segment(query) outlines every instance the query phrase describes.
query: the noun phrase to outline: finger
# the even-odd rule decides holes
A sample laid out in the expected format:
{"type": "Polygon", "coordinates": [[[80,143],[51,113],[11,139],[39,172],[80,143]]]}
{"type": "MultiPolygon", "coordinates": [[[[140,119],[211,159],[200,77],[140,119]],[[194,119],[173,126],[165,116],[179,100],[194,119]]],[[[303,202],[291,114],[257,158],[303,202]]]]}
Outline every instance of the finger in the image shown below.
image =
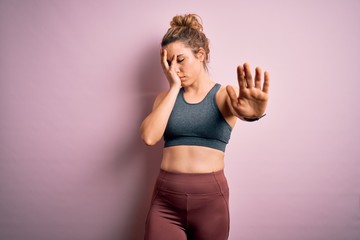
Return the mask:
{"type": "Polygon", "coordinates": [[[177,59],[177,55],[175,53],[173,57],[173,59],[172,57],[170,68],[173,69],[174,69],[174,67],[176,64],[175,63],[177,59]]]}
{"type": "Polygon", "coordinates": [[[167,51],[165,49],[161,49],[161,55],[162,59],[161,57],[162,61],[162,66],[166,71],[169,67],[167,60],[167,51]]]}
{"type": "Polygon", "coordinates": [[[261,89],[261,77],[262,71],[260,67],[257,67],[255,70],[255,88],[261,89]]]}
{"type": "Polygon", "coordinates": [[[241,90],[246,88],[246,86],[244,76],[243,69],[241,65],[240,64],[237,68],[237,75],[239,87],[239,92],[241,92],[241,90]]]}
{"type": "Polygon", "coordinates": [[[238,101],[237,96],[233,87],[229,85],[227,87],[226,85],[226,90],[231,102],[232,106],[236,106],[238,105],[238,101]]]}
{"type": "Polygon", "coordinates": [[[253,87],[252,77],[251,72],[250,65],[247,63],[245,63],[244,66],[245,80],[246,78],[247,87],[249,88],[253,87]]]}
{"type": "Polygon", "coordinates": [[[265,71],[264,75],[264,79],[263,90],[265,93],[268,93],[269,89],[270,78],[269,73],[265,71]]]}

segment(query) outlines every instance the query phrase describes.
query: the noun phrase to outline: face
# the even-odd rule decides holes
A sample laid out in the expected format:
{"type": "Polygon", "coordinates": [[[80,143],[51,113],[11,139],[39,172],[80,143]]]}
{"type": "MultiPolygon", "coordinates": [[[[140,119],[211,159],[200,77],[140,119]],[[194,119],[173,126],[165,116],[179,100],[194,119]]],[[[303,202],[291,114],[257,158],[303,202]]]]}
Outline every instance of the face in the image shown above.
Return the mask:
{"type": "Polygon", "coordinates": [[[204,53],[201,49],[195,56],[190,47],[185,46],[182,42],[176,41],[165,46],[164,48],[167,52],[167,61],[170,67],[173,58],[176,54],[176,60],[173,67],[178,74],[181,80],[183,86],[188,86],[198,80],[201,75],[205,70],[204,67],[203,62],[205,58],[204,53]]]}

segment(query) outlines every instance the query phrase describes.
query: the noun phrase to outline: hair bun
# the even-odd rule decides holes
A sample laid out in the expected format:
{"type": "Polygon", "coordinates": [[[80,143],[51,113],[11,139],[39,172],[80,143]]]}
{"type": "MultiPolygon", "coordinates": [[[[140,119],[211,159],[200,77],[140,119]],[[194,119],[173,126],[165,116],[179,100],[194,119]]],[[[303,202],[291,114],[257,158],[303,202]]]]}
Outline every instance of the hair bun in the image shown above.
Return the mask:
{"type": "Polygon", "coordinates": [[[203,31],[203,28],[201,19],[198,15],[194,14],[187,14],[183,15],[176,15],[172,20],[169,25],[173,28],[178,27],[187,27],[192,28],[201,32],[203,31]]]}

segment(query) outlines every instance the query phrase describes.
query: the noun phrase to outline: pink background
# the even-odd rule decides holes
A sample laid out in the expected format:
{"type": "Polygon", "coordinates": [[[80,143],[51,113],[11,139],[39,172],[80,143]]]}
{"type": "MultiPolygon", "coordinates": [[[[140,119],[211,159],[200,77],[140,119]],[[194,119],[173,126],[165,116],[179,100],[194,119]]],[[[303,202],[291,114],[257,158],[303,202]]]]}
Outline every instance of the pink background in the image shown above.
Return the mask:
{"type": "Polygon", "coordinates": [[[150,110],[155,95],[168,87],[159,65],[159,42],[174,15],[191,12],[197,13],[202,17],[205,31],[211,42],[211,55],[210,72],[213,79],[222,84],[236,84],[236,66],[246,61],[269,71],[271,76],[270,101],[266,117],[255,123],[237,122],[226,155],[226,172],[231,190],[230,204],[231,212],[230,240],[356,240],[360,239],[360,131],[359,124],[360,14],[360,1],[212,1],[127,1],[20,1],[0,0],[0,141],[0,240],[85,240],[142,239],[145,219],[153,186],[159,167],[162,142],[153,148],[143,146],[139,136],[139,124],[150,110]]]}

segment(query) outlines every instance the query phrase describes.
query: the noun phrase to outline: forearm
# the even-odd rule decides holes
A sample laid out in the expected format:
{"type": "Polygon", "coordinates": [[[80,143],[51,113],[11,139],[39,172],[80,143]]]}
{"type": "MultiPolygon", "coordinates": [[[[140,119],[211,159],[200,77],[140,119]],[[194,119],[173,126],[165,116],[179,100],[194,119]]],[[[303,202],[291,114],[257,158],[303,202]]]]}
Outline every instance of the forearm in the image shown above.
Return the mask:
{"type": "Polygon", "coordinates": [[[175,87],[171,87],[166,94],[154,108],[150,114],[145,118],[140,127],[141,137],[145,143],[145,144],[150,145],[154,145],[161,139],[166,128],[167,123],[174,105],[180,88],[175,87]]]}

